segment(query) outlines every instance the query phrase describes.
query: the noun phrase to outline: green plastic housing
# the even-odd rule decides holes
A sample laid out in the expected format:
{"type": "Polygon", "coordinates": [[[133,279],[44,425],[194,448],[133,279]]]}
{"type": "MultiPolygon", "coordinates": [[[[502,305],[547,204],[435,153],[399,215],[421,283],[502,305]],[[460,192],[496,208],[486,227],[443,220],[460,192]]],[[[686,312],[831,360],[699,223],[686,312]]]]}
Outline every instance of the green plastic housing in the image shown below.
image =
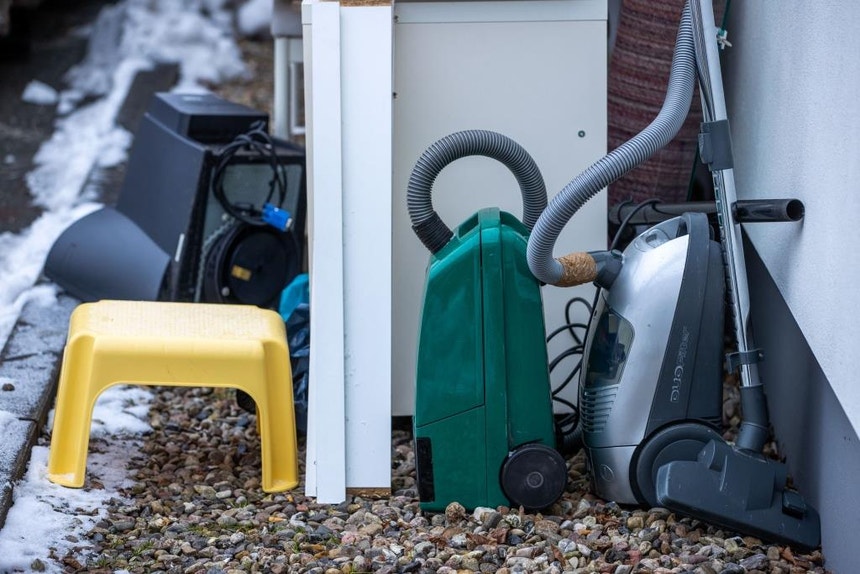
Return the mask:
{"type": "Polygon", "coordinates": [[[418,346],[414,427],[418,489],[422,509],[441,512],[453,500],[470,509],[480,506],[494,507],[511,504],[502,490],[499,478],[502,465],[512,448],[535,441],[555,448],[554,428],[540,284],[528,268],[526,257],[528,230],[517,218],[494,207],[480,211],[457,228],[451,241],[431,259],[427,271],[418,346]]]}

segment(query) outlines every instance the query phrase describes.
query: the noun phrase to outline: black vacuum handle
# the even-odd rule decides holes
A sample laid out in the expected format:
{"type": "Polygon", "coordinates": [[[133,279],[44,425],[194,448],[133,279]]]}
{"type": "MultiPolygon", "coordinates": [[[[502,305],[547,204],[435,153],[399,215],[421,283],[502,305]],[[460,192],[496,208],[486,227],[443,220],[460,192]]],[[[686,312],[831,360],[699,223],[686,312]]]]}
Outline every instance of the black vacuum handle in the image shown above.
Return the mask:
{"type": "MultiPolygon", "coordinates": [[[[686,212],[694,212],[710,214],[715,214],[717,210],[716,202],[700,202],[668,203],[656,203],[644,206],[636,210],[638,206],[631,203],[624,203],[613,206],[610,210],[608,218],[611,224],[620,225],[628,215],[637,210],[632,217],[628,223],[634,225],[638,225],[658,223],[672,218],[686,212]]],[[[733,211],[736,222],[744,223],[773,222],[794,222],[799,221],[804,217],[805,211],[804,204],[798,199],[768,199],[766,200],[740,200],[735,203],[733,211]]]]}

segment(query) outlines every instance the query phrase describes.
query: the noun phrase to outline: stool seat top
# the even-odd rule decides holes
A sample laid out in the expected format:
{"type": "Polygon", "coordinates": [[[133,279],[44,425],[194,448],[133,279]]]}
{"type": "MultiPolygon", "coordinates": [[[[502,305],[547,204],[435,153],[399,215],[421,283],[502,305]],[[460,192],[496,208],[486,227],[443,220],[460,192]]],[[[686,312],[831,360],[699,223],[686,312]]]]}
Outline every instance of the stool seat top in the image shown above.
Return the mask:
{"type": "Polygon", "coordinates": [[[86,333],[98,336],[121,337],[150,337],[162,339],[275,340],[285,340],[284,321],[278,313],[250,305],[103,300],[97,302],[80,304],[72,314],[69,326],[69,336],[86,333]]]}

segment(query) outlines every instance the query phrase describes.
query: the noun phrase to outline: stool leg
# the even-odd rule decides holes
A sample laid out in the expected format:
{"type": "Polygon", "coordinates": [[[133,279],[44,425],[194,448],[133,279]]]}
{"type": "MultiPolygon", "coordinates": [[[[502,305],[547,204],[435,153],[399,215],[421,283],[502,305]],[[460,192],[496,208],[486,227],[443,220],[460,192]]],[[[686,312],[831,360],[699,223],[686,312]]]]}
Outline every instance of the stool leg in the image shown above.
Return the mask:
{"type": "Polygon", "coordinates": [[[292,489],[298,485],[297,447],[291,374],[288,359],[281,360],[278,353],[267,355],[266,381],[263,389],[256,393],[249,391],[256,401],[261,441],[262,459],[262,489],[267,492],[278,492],[292,489]]]}
{"type": "Polygon", "coordinates": [[[68,343],[64,355],[58,389],[49,456],[47,478],[52,482],[65,486],[80,488],[84,483],[93,405],[95,399],[104,387],[100,385],[95,389],[92,378],[93,351],[93,338],[88,336],[74,339],[68,343]]]}

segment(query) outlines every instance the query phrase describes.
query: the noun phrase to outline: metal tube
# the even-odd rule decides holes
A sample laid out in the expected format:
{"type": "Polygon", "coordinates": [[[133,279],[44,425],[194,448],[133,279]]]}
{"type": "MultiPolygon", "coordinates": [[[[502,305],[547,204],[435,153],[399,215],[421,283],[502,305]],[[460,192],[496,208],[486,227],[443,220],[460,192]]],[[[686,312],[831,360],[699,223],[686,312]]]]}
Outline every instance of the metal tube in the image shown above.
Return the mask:
{"type": "Polygon", "coordinates": [[[273,63],[274,73],[273,116],[273,135],[287,141],[291,136],[289,128],[290,114],[290,86],[289,37],[275,37],[274,42],[274,59],[273,63]]]}
{"type": "Polygon", "coordinates": [[[740,200],[736,202],[734,212],[736,220],[741,223],[756,222],[776,222],[799,221],[804,217],[805,211],[804,203],[797,199],[782,199],[780,200],[740,200]]]}
{"type": "MultiPolygon", "coordinates": [[[[737,199],[733,168],[712,171],[725,263],[727,283],[733,314],[738,353],[745,355],[755,348],[751,331],[749,289],[742,243],[741,228],[732,211],[737,199]]],[[[699,9],[694,11],[693,26],[698,29],[693,37],[702,44],[697,46],[697,60],[702,78],[703,117],[706,122],[726,120],[727,116],[712,0],[693,0],[699,9]]],[[[767,428],[768,422],[766,410],[763,401],[754,403],[762,407],[742,414],[744,418],[736,444],[741,448],[759,452],[763,446],[762,433],[758,432],[759,427],[767,428]]],[[[739,370],[741,387],[760,387],[761,383],[756,362],[740,364],[739,370]]]]}

